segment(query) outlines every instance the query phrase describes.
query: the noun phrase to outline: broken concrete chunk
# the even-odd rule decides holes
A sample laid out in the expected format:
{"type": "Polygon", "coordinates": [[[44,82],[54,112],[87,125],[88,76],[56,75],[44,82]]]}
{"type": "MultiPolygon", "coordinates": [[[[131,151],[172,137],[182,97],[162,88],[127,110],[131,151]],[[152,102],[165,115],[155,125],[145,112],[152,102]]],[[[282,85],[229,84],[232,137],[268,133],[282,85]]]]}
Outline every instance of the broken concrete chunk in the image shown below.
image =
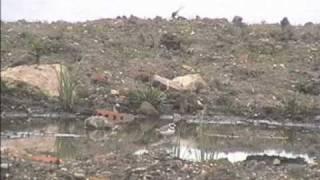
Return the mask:
{"type": "Polygon", "coordinates": [[[154,75],[153,80],[160,83],[168,88],[173,88],[173,89],[181,91],[186,90],[195,91],[203,88],[207,86],[207,84],[199,74],[187,74],[189,75],[175,77],[174,79],[170,80],[166,78],[162,77],[158,75],[154,75]]]}

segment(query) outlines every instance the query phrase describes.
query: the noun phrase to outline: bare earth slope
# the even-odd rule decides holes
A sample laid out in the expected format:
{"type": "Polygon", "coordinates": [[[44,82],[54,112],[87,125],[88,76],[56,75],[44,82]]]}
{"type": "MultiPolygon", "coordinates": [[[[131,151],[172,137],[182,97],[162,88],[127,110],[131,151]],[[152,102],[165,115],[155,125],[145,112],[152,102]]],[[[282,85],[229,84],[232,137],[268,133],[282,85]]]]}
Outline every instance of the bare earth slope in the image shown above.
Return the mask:
{"type": "MultiPolygon", "coordinates": [[[[219,113],[257,117],[272,117],[276,118],[289,117],[295,119],[306,119],[307,115],[313,115],[320,110],[320,26],[316,24],[308,24],[304,26],[293,26],[287,29],[281,29],[279,24],[250,25],[239,27],[223,19],[175,20],[168,21],[158,18],[152,20],[132,18],[104,19],[80,23],[56,22],[52,23],[29,22],[21,21],[10,23],[1,22],[1,68],[25,64],[34,64],[39,56],[41,64],[64,63],[74,72],[80,84],[79,92],[80,102],[94,108],[104,108],[115,102],[122,103],[124,108],[127,102],[110,94],[110,89],[119,90],[121,95],[126,96],[126,92],[135,89],[143,89],[149,86],[148,79],[155,74],[171,79],[175,77],[192,73],[199,73],[210,86],[197,92],[189,92],[179,93],[168,91],[170,103],[174,104],[172,111],[177,111],[181,113],[194,113],[197,109],[191,98],[195,97],[208,106],[208,114],[215,114],[219,113]],[[95,83],[102,75],[107,80],[100,83],[95,83]]],[[[7,101],[1,108],[7,109],[11,106],[18,106],[14,102],[10,102],[9,94],[0,93],[7,101]]],[[[26,104],[32,100],[28,99],[26,104]]]]}

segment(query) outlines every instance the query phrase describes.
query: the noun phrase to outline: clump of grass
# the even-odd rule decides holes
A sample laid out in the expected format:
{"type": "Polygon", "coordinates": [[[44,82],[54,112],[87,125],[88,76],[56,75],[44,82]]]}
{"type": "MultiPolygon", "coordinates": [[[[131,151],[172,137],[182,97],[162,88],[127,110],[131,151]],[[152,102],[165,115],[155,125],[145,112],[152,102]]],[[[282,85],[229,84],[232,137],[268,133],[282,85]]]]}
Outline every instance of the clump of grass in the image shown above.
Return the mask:
{"type": "Polygon", "coordinates": [[[46,54],[47,52],[47,48],[46,50],[45,43],[40,39],[36,39],[31,42],[31,49],[30,54],[35,57],[37,62],[39,63],[40,59],[40,57],[46,54]]]}
{"type": "Polygon", "coordinates": [[[60,70],[58,78],[59,78],[59,99],[63,108],[68,111],[72,111],[75,102],[76,94],[76,82],[69,71],[65,66],[61,65],[60,66],[60,70]]]}
{"type": "Polygon", "coordinates": [[[8,91],[9,89],[5,82],[2,80],[1,81],[1,93],[9,92],[8,91]]]}
{"type": "Polygon", "coordinates": [[[156,88],[151,87],[144,90],[139,90],[131,91],[129,94],[129,104],[136,108],[140,106],[142,102],[146,101],[153,105],[155,107],[159,107],[166,99],[166,94],[164,93],[160,90],[156,88]]]}
{"type": "Polygon", "coordinates": [[[176,34],[172,33],[167,33],[163,34],[160,38],[160,45],[161,45],[165,47],[169,50],[180,50],[181,48],[182,42],[181,40],[176,34]]]}
{"type": "Polygon", "coordinates": [[[304,96],[305,97],[301,99],[298,95],[293,95],[293,96],[283,100],[282,112],[292,117],[298,117],[301,115],[306,115],[311,113],[315,111],[316,109],[316,103],[311,99],[304,96]]]}
{"type": "Polygon", "coordinates": [[[298,82],[295,86],[296,90],[301,93],[313,95],[319,95],[320,93],[320,88],[318,88],[318,84],[316,82],[310,81],[302,81],[298,82]]]}
{"type": "Polygon", "coordinates": [[[62,39],[62,35],[58,35],[54,37],[41,37],[37,35],[27,32],[22,32],[19,36],[25,47],[29,49],[29,54],[35,57],[35,58],[38,63],[43,55],[47,55],[53,53],[58,53],[64,49],[64,45],[62,39]]]}
{"type": "Polygon", "coordinates": [[[247,113],[246,109],[238,103],[235,99],[232,94],[234,92],[228,92],[230,93],[225,93],[219,96],[216,100],[216,104],[221,108],[220,110],[225,113],[235,115],[246,115],[247,113]]]}

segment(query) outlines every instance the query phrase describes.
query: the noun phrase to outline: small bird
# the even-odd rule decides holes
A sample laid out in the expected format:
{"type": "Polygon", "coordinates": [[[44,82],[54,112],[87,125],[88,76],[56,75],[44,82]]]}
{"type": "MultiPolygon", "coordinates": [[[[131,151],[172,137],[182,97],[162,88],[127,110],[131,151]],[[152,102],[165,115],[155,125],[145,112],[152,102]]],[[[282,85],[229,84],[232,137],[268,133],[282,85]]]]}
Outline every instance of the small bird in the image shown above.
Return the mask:
{"type": "Polygon", "coordinates": [[[172,13],[171,15],[172,19],[175,19],[176,17],[183,7],[180,7],[179,9],[173,12],[172,13]]]}
{"type": "Polygon", "coordinates": [[[170,124],[165,125],[156,130],[158,132],[163,136],[170,136],[174,134],[175,134],[175,129],[176,125],[174,123],[170,123],[170,124]]]}

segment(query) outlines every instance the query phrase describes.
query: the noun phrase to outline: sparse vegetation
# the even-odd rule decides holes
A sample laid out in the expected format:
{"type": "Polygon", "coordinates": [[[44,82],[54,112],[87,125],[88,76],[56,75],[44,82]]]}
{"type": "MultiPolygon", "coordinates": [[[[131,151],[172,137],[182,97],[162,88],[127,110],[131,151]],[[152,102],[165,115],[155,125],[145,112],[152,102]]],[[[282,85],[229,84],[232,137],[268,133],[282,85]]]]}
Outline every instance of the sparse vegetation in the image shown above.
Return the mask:
{"type": "MultiPolygon", "coordinates": [[[[197,103],[198,97],[207,102],[213,102],[209,114],[222,113],[247,116],[254,114],[269,116],[277,118],[285,114],[283,109],[290,111],[288,92],[294,90],[303,97],[308,97],[309,102],[319,103],[319,73],[317,64],[319,53],[319,24],[309,24],[305,26],[290,25],[294,36],[290,38],[290,32],[286,32],[279,24],[245,24],[246,20],[235,18],[233,23],[225,19],[198,18],[191,20],[186,20],[178,18],[172,21],[168,21],[159,17],[152,20],[141,19],[136,17],[128,18],[122,17],[118,19],[104,19],[95,21],[72,23],[58,21],[53,23],[10,22],[4,24],[1,34],[2,67],[11,67],[20,59],[29,62],[29,60],[40,59],[45,63],[64,63],[73,68],[79,68],[77,75],[82,88],[78,88],[77,97],[85,102],[94,104],[94,108],[109,106],[114,99],[106,94],[111,89],[140,89],[129,94],[130,105],[139,106],[142,100],[149,99],[156,107],[159,102],[157,95],[145,96],[148,90],[143,89],[154,73],[170,79],[182,75],[199,72],[208,83],[210,89],[202,90],[194,94],[194,98],[181,98],[180,104],[187,104],[179,106],[175,97],[168,97],[166,102],[170,110],[193,114],[199,109],[197,103]],[[98,85],[90,83],[97,69],[108,72],[108,80],[98,85]],[[137,88],[133,78],[140,72],[149,72],[146,81],[139,81],[137,88]],[[186,65],[191,67],[188,71],[180,65],[186,65]],[[300,80],[294,88],[289,85],[300,80]],[[282,102],[279,97],[287,100],[282,102]],[[279,109],[278,104],[284,105],[279,109]],[[288,38],[288,42],[282,40],[288,38]],[[83,91],[84,87],[88,92],[83,91]],[[294,42],[289,40],[294,38],[294,42]],[[26,55],[28,51],[31,55],[26,55]],[[276,95],[273,99],[271,95],[276,95]]],[[[168,96],[172,94],[170,89],[168,96]]],[[[299,102],[303,102],[299,97],[299,102]]]]}
{"type": "Polygon", "coordinates": [[[75,102],[76,94],[76,87],[77,85],[75,80],[72,76],[68,69],[65,66],[61,65],[60,67],[60,71],[58,75],[59,79],[59,99],[62,106],[65,110],[70,111],[73,109],[73,106],[75,102]]]}
{"type": "Polygon", "coordinates": [[[295,86],[296,90],[301,93],[313,95],[319,95],[320,93],[320,83],[317,84],[316,82],[312,81],[299,81],[295,86]]]}
{"type": "Polygon", "coordinates": [[[221,111],[227,114],[240,115],[244,115],[248,112],[247,111],[244,106],[243,108],[237,101],[236,101],[234,96],[235,95],[231,94],[235,92],[229,92],[227,93],[222,94],[216,99],[215,103],[219,106],[221,111]]]}
{"type": "Polygon", "coordinates": [[[142,102],[146,101],[153,105],[154,107],[158,107],[164,102],[166,98],[166,94],[164,93],[160,90],[156,88],[151,87],[144,90],[138,90],[132,91],[128,94],[130,106],[131,105],[136,108],[139,107],[142,102]]]}
{"type": "Polygon", "coordinates": [[[160,39],[160,45],[161,45],[168,49],[169,50],[180,50],[181,48],[181,39],[179,39],[179,38],[176,34],[172,33],[166,33],[162,35],[160,39]]]}
{"type": "Polygon", "coordinates": [[[20,33],[18,37],[20,38],[23,43],[22,43],[28,50],[29,48],[29,54],[35,57],[36,61],[39,62],[41,57],[44,55],[49,55],[52,53],[57,53],[62,52],[65,46],[64,42],[62,40],[62,35],[51,36],[49,37],[45,36],[41,37],[38,35],[28,32],[24,32],[20,33]]]}
{"type": "Polygon", "coordinates": [[[306,115],[311,114],[316,111],[316,105],[314,101],[310,100],[310,98],[303,96],[303,97],[298,94],[293,95],[293,96],[283,100],[283,103],[282,112],[290,116],[291,117],[298,117],[302,115],[306,115]]]}
{"type": "Polygon", "coordinates": [[[30,54],[34,56],[35,57],[38,64],[39,64],[40,58],[40,57],[46,53],[46,50],[44,46],[44,42],[42,40],[38,39],[36,40],[34,40],[31,45],[31,49],[30,54]]]}
{"type": "MultiPolygon", "coordinates": [[[[117,19],[106,19],[73,23],[58,21],[49,23],[41,22],[5,22],[1,29],[1,64],[3,69],[20,68],[15,62],[23,59],[25,66],[31,65],[37,57],[44,66],[33,66],[36,73],[49,64],[62,63],[68,67],[61,66],[61,71],[57,71],[59,78],[59,100],[36,93],[29,93],[29,89],[35,92],[34,88],[19,85],[15,87],[9,83],[0,85],[11,89],[2,95],[1,112],[55,113],[61,108],[82,115],[94,115],[96,110],[112,111],[112,107],[125,115],[109,123],[120,123],[115,126],[116,134],[109,131],[82,131],[84,122],[63,121],[70,123],[61,125],[51,121],[30,121],[26,128],[32,132],[33,123],[37,134],[39,129],[49,133],[42,137],[49,142],[33,147],[34,138],[26,138],[29,143],[23,143],[19,152],[12,154],[25,161],[15,161],[9,156],[0,166],[7,164],[8,178],[19,179],[33,178],[42,179],[49,177],[61,179],[70,178],[134,179],[138,178],[161,179],[236,179],[243,175],[245,179],[273,179],[278,177],[279,172],[289,179],[294,178],[290,172],[298,168],[300,176],[296,176],[297,179],[319,178],[318,166],[301,163],[302,158],[288,160],[281,157],[253,158],[249,154],[265,149],[276,149],[293,150],[308,147],[302,153],[307,152],[310,159],[319,157],[319,134],[313,130],[293,128],[296,135],[288,135],[282,132],[292,128],[268,128],[268,121],[261,121],[261,125],[249,127],[250,121],[245,125],[227,125],[241,119],[274,120],[280,123],[295,120],[302,124],[311,124],[319,121],[320,103],[319,90],[320,66],[319,61],[320,53],[319,49],[320,31],[319,24],[311,24],[306,27],[292,25],[292,33],[281,29],[280,24],[245,24],[240,20],[231,23],[223,19],[200,18],[188,20],[179,17],[175,20],[130,18],[121,17],[117,19]],[[152,81],[154,74],[170,79],[199,72],[208,86],[192,91],[183,91],[169,88],[165,91],[149,87],[148,84],[158,85],[152,81]],[[153,121],[130,118],[139,117],[129,113],[143,113],[148,108],[156,111],[154,117],[172,117],[177,126],[175,135],[167,138],[159,135],[156,129],[172,120],[153,121]],[[32,162],[32,158],[40,154],[49,154],[54,158],[62,159],[64,170],[42,167],[43,163],[32,162]],[[190,162],[179,156],[168,157],[164,150],[171,150],[171,144],[177,139],[176,153],[192,157],[194,153],[199,160],[224,159],[207,162],[190,162]],[[227,162],[233,150],[249,152],[247,159],[241,162],[233,163],[227,162]],[[83,138],[59,137],[53,138],[56,132],[63,134],[73,133],[86,136],[83,138]],[[287,137],[291,140],[298,140],[290,145],[284,142],[287,137]],[[52,151],[52,142],[55,138],[56,150],[52,151]],[[201,120],[199,125],[189,122],[193,120],[201,120]],[[220,125],[212,125],[210,121],[217,121],[220,125]],[[28,155],[31,148],[33,150],[31,159],[28,155]],[[160,159],[159,163],[150,163],[160,159]],[[208,112],[203,111],[207,106],[208,112]],[[260,136],[267,139],[256,138],[260,136]],[[49,149],[43,147],[48,145],[49,149]]],[[[11,123],[11,119],[6,118],[4,130],[25,128],[24,123],[11,123]]],[[[29,74],[21,73],[22,78],[29,74]]]]}
{"type": "Polygon", "coordinates": [[[1,82],[1,93],[4,93],[8,91],[8,88],[6,84],[2,79],[1,82]]]}

